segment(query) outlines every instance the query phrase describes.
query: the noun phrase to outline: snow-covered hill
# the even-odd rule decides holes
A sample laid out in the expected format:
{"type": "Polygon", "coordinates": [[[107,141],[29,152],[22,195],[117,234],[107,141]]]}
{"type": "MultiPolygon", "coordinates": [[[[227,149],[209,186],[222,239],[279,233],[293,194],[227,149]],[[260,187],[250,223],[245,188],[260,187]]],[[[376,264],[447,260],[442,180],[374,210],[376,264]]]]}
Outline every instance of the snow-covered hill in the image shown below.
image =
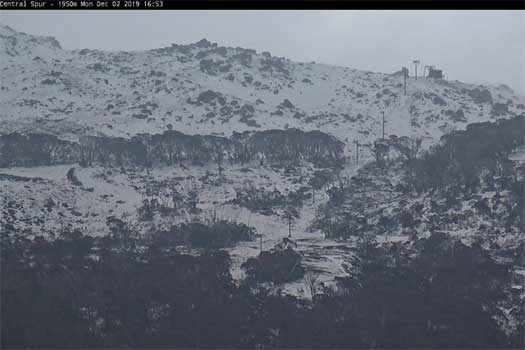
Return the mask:
{"type": "Polygon", "coordinates": [[[320,130],[334,135],[347,142],[357,138],[366,143],[381,135],[381,112],[385,110],[387,134],[405,135],[416,134],[433,141],[449,130],[464,128],[467,123],[491,120],[507,115],[519,114],[525,111],[525,100],[506,86],[477,86],[456,81],[409,78],[406,96],[403,92],[403,77],[399,74],[383,74],[315,63],[301,63],[248,49],[219,46],[204,39],[191,45],[176,45],[147,51],[111,52],[96,50],[64,50],[54,38],[31,35],[18,32],[6,26],[1,26],[0,34],[0,134],[16,131],[52,133],[60,137],[75,140],[80,134],[130,137],[139,133],[160,133],[171,128],[189,134],[216,134],[228,136],[234,131],[297,127],[304,130],[320,130]]]}
{"type": "MultiPolygon", "coordinates": [[[[94,235],[109,234],[111,221],[117,218],[137,232],[146,233],[190,221],[206,221],[213,217],[247,224],[256,228],[262,239],[228,248],[233,260],[234,277],[242,277],[241,263],[263,250],[273,247],[291,234],[303,259],[302,264],[319,275],[324,283],[345,272],[343,267],[355,242],[332,237],[314,221],[337,223],[321,211],[328,207],[337,220],[358,207],[361,215],[385,211],[397,217],[405,203],[389,197],[402,171],[380,174],[360,169],[373,186],[358,186],[375,200],[360,197],[349,183],[351,177],[359,173],[352,158],[354,139],[367,146],[382,136],[382,111],[386,118],[386,135],[419,137],[428,145],[437,142],[442,135],[472,123],[510,118],[525,113],[525,97],[518,96],[507,86],[479,86],[456,81],[409,78],[405,96],[402,75],[377,73],[315,63],[302,63],[243,48],[222,47],[204,40],[188,45],[176,45],[148,51],[110,52],[95,50],[64,50],[54,38],[25,34],[1,25],[0,30],[0,168],[0,206],[0,227],[30,236],[41,235],[52,236],[67,228],[94,235]],[[338,210],[331,208],[335,185],[346,195],[338,210]],[[291,223],[286,219],[284,203],[292,202],[298,212],[291,223]],[[235,132],[298,128],[284,136],[282,130],[241,136],[235,132]],[[43,135],[27,137],[18,135],[4,136],[14,132],[50,134],[66,141],[43,135]],[[156,208],[152,218],[145,220],[142,214],[147,206],[156,208]],[[187,137],[180,133],[208,135],[204,137],[187,137]],[[321,132],[302,134],[300,130],[321,132]],[[264,210],[252,210],[257,205],[264,210]],[[389,186],[380,181],[388,179],[389,186]]],[[[377,239],[403,242],[415,234],[401,230],[395,234],[383,234],[377,239]]],[[[452,227],[455,231],[470,230],[481,221],[465,210],[468,223],[452,227]]],[[[296,294],[302,287],[302,280],[286,286],[296,294]]],[[[360,166],[372,158],[372,153],[362,150],[360,166]]],[[[429,205],[411,198],[412,203],[429,205]]]]}

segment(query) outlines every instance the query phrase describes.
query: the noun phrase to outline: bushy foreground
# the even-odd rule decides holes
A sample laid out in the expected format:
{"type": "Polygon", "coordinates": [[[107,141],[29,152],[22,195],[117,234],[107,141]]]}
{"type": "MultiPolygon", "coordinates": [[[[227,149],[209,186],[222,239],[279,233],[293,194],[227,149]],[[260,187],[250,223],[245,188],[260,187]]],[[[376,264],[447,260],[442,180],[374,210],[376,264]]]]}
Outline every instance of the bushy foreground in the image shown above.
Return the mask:
{"type": "Polygon", "coordinates": [[[1,291],[2,313],[2,347],[147,347],[250,348],[262,346],[292,348],[440,347],[505,347],[521,345],[518,337],[506,336],[493,318],[500,313],[496,305],[509,298],[510,271],[508,267],[496,263],[478,247],[469,247],[440,235],[413,243],[410,247],[396,246],[385,248],[369,243],[360,247],[348,277],[340,279],[337,289],[321,288],[311,301],[301,300],[265,289],[250,282],[240,285],[234,283],[229,272],[229,257],[225,252],[207,251],[198,256],[183,255],[150,240],[108,237],[96,238],[84,236],[77,232],[66,232],[53,242],[40,239],[30,240],[20,237],[2,237],[1,291]]]}

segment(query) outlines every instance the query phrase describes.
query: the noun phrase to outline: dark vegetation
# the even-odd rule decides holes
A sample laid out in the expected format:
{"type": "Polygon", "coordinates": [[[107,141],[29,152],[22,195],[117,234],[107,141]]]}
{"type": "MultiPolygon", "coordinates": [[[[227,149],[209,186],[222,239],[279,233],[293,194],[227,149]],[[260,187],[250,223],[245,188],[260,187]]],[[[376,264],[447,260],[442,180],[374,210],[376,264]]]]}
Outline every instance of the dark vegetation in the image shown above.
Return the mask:
{"type": "Polygon", "coordinates": [[[254,239],[256,233],[255,229],[244,224],[226,221],[218,221],[208,225],[201,223],[184,223],[174,226],[168,231],[160,231],[154,234],[152,238],[158,246],[171,247],[179,245],[186,245],[197,248],[216,249],[230,247],[241,241],[250,241],[254,239]]]}
{"type": "MultiPolygon", "coordinates": [[[[501,313],[495,306],[507,297],[510,275],[509,267],[495,262],[477,246],[469,247],[438,234],[429,239],[417,241],[410,245],[383,248],[371,243],[364,244],[357,251],[348,277],[340,278],[338,289],[320,288],[310,302],[273,292],[248,280],[240,286],[233,282],[229,270],[229,258],[225,252],[205,251],[199,255],[184,255],[166,246],[164,241],[138,239],[119,231],[119,225],[115,225],[114,234],[104,237],[87,237],[78,232],[63,232],[56,240],[48,241],[38,237],[32,240],[19,236],[2,235],[1,256],[2,347],[75,348],[79,347],[192,348],[258,348],[262,347],[299,348],[458,348],[518,347],[523,345],[517,336],[523,331],[523,324],[508,337],[502,332],[492,317],[501,313]]],[[[271,277],[276,282],[284,279],[271,277]]],[[[290,262],[278,264],[288,266],[290,262]]]]}
{"type": "Polygon", "coordinates": [[[470,247],[449,238],[444,234],[436,232],[428,239],[415,240],[410,248],[397,245],[393,245],[387,248],[372,244],[364,244],[349,278],[341,279],[341,284],[346,292],[344,298],[349,302],[344,306],[353,308],[353,317],[357,324],[366,324],[365,338],[369,338],[373,347],[401,348],[411,346],[427,348],[478,347],[498,347],[505,343],[505,335],[493,320],[493,316],[502,316],[502,312],[498,307],[502,301],[507,300],[515,307],[519,309],[521,303],[518,298],[512,297],[509,286],[512,274],[510,266],[498,264],[479,245],[470,247]]]}
{"type": "Polygon", "coordinates": [[[525,116],[519,116],[512,119],[504,120],[499,120],[495,123],[478,123],[469,125],[465,131],[459,131],[443,137],[443,144],[436,147],[419,159],[415,160],[409,168],[411,184],[415,190],[420,192],[432,190],[440,192],[451,204],[462,197],[467,198],[481,191],[495,191],[499,193],[506,190],[511,193],[511,204],[508,209],[509,216],[505,223],[507,229],[514,225],[519,225],[520,229],[525,229],[525,178],[521,177],[513,161],[509,160],[509,155],[517,148],[525,145],[525,116]]]}
{"type": "Polygon", "coordinates": [[[238,190],[236,192],[236,198],[232,200],[232,203],[248,209],[253,212],[257,212],[264,215],[274,215],[276,209],[286,210],[288,208],[292,208],[297,209],[302,207],[305,200],[311,197],[311,192],[308,187],[303,186],[294,191],[290,191],[288,194],[284,194],[277,190],[270,191],[263,188],[258,188],[252,185],[238,190]]]}
{"type": "Polygon", "coordinates": [[[74,163],[78,160],[78,147],[76,144],[58,139],[55,135],[33,134],[25,135],[14,133],[13,134],[3,135],[0,136],[0,167],[19,166],[30,166],[74,163]]]}
{"type": "Polygon", "coordinates": [[[232,138],[242,144],[246,144],[246,150],[248,154],[262,154],[266,160],[272,163],[278,163],[282,162],[291,163],[296,163],[300,161],[308,161],[320,167],[338,167],[342,160],[344,144],[335,137],[319,131],[304,132],[298,129],[289,129],[285,130],[267,130],[253,133],[245,132],[241,134],[235,133],[232,138]]]}
{"type": "Polygon", "coordinates": [[[309,181],[309,184],[313,189],[318,190],[322,189],[322,188],[328,184],[333,181],[337,174],[337,173],[329,169],[322,169],[320,170],[316,170],[309,181]]]}
{"type": "MultiPolygon", "coordinates": [[[[341,186],[333,185],[327,192],[330,200],[322,209],[316,225],[332,237],[341,237],[384,234],[402,231],[406,234],[422,233],[422,223],[426,229],[441,229],[445,226],[463,223],[469,225],[467,216],[477,215],[491,222],[493,226],[480,228],[480,232],[495,233],[525,228],[525,180],[509,156],[513,151],[525,144],[525,117],[520,116],[512,119],[498,121],[494,123],[479,123],[469,125],[465,131],[457,131],[442,138],[442,142],[421,155],[417,143],[400,139],[382,143],[385,149],[376,148],[376,161],[363,167],[358,174],[341,186]],[[386,161],[383,156],[392,149],[398,152],[399,158],[386,161]],[[461,203],[473,204],[474,212],[460,211],[461,203]],[[383,203],[391,203],[388,212],[382,209],[383,203]],[[401,181],[394,184],[391,180],[402,175],[401,181]],[[448,213],[458,207],[457,215],[448,213]],[[497,192],[493,198],[491,192],[497,192]],[[430,197],[430,203],[424,203],[430,197]]],[[[477,233],[479,227],[465,226],[477,233]]]]}
{"type": "Polygon", "coordinates": [[[94,165],[117,166],[132,166],[149,167],[159,165],[175,165],[185,162],[200,164],[211,162],[223,162],[233,164],[241,164],[263,159],[270,163],[283,164],[295,164],[300,161],[308,161],[320,167],[336,167],[342,159],[344,144],[332,136],[318,131],[305,132],[295,129],[269,131],[236,133],[229,138],[206,135],[188,135],[172,130],[153,135],[142,134],[129,139],[87,136],[81,139],[79,143],[61,140],[50,134],[30,134],[24,135],[15,133],[0,136],[0,167],[19,166],[31,166],[79,163],[84,166],[94,165]]]}
{"type": "Polygon", "coordinates": [[[245,263],[242,264],[242,268],[245,269],[249,280],[260,282],[271,282],[275,284],[279,284],[292,281],[297,280],[303,277],[305,272],[304,267],[301,266],[301,255],[295,251],[290,246],[285,249],[279,249],[261,252],[257,257],[248,259],[245,263]]]}
{"type": "Polygon", "coordinates": [[[494,189],[498,187],[509,188],[513,172],[513,164],[508,158],[509,154],[516,148],[525,144],[525,116],[519,116],[512,119],[505,119],[499,120],[495,123],[477,123],[468,125],[466,131],[457,131],[443,137],[443,143],[435,147],[419,159],[415,161],[413,167],[415,184],[413,184],[416,190],[424,191],[433,188],[442,189],[448,186],[452,190],[463,193],[476,192],[484,182],[494,189]]]}

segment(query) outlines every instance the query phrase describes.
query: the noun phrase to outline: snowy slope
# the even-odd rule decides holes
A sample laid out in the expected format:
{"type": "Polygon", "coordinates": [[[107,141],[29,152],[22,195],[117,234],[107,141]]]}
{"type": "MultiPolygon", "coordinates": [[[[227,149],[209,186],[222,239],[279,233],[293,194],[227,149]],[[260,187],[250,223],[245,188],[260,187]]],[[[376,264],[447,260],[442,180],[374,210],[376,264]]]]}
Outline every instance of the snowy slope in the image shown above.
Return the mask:
{"type": "Polygon", "coordinates": [[[375,73],[322,64],[296,62],[247,49],[222,47],[204,40],[190,45],[176,45],[148,51],[110,52],[95,50],[63,50],[55,39],[21,33],[3,25],[0,29],[0,133],[19,131],[38,131],[55,134],[64,138],[77,139],[79,135],[98,134],[129,137],[139,133],[158,133],[170,128],[191,134],[213,134],[228,135],[235,131],[271,128],[297,127],[304,130],[318,129],[348,141],[358,138],[366,143],[381,135],[381,111],[386,111],[386,134],[408,135],[416,134],[434,141],[445,132],[462,128],[468,123],[495,119],[508,114],[521,114],[525,109],[525,99],[504,86],[481,87],[459,82],[409,78],[407,96],[403,94],[402,75],[375,73]]]}
{"type": "MultiPolygon", "coordinates": [[[[190,134],[214,134],[227,136],[245,130],[283,129],[293,127],[305,130],[319,130],[333,135],[345,142],[347,155],[353,154],[352,141],[357,138],[364,145],[381,136],[381,112],[385,110],[387,135],[422,137],[427,144],[436,143],[444,133],[463,128],[470,123],[511,117],[525,112],[525,99],[504,86],[480,86],[454,81],[409,78],[407,94],[403,94],[403,78],[398,74],[375,73],[321,64],[296,62],[247,49],[221,47],[205,40],[189,45],[176,45],[148,51],[110,52],[95,50],[64,50],[55,39],[21,33],[0,25],[0,135],[15,132],[43,132],[74,141],[85,135],[129,137],[142,133],[161,133],[170,129],[190,134]]],[[[52,235],[69,226],[94,235],[109,233],[107,218],[116,217],[142,233],[177,223],[208,219],[213,216],[254,226],[263,237],[263,247],[268,250],[288,235],[288,224],[279,211],[268,216],[232,203],[238,190],[250,186],[260,189],[277,190],[285,195],[309,184],[315,170],[312,164],[302,164],[298,174],[287,174],[283,169],[257,164],[227,166],[224,172],[225,180],[219,185],[214,183],[219,177],[216,165],[159,167],[154,169],[115,169],[74,165],[0,169],[0,227],[9,225],[27,235],[52,235]],[[141,221],[138,214],[145,198],[155,198],[169,206],[169,201],[162,189],[173,183],[184,197],[194,188],[198,188],[198,216],[183,212],[167,217],[157,214],[153,222],[141,221]],[[73,166],[80,185],[72,183],[67,174],[73,166]],[[161,191],[152,195],[147,188],[151,184],[161,191]]],[[[318,211],[329,200],[325,190],[334,184],[327,183],[317,194],[315,202],[306,201],[293,225],[293,236],[308,268],[319,274],[324,283],[344,273],[343,264],[350,254],[354,242],[326,239],[321,231],[311,227],[318,211]]],[[[259,241],[242,243],[229,249],[232,257],[234,277],[242,277],[241,263],[259,253],[259,241]]],[[[343,177],[350,178],[357,171],[351,158],[344,166],[343,177]]],[[[407,239],[406,231],[380,239],[395,241],[407,239]]],[[[288,289],[298,294],[302,281],[287,285],[288,289]]],[[[379,209],[390,210],[386,199],[379,209]]],[[[372,156],[362,150],[361,161],[372,156]]]]}
{"type": "MultiPolygon", "coordinates": [[[[113,168],[93,167],[83,168],[76,165],[4,168],[0,172],[0,228],[13,229],[29,238],[37,236],[54,237],[66,228],[79,229],[84,233],[92,235],[107,235],[109,231],[108,218],[115,217],[124,222],[135,231],[145,234],[168,228],[172,225],[185,222],[208,222],[213,218],[247,224],[255,229],[262,235],[263,249],[271,249],[289,234],[287,220],[283,217],[281,209],[276,209],[274,214],[263,214],[251,211],[240,205],[232,203],[238,191],[251,186],[260,189],[274,190],[287,194],[305,185],[316,169],[305,163],[297,173],[288,173],[284,170],[257,164],[249,164],[242,166],[229,166],[224,170],[222,184],[215,183],[219,178],[216,165],[189,167],[162,167],[149,170],[128,170],[125,174],[113,168]],[[192,189],[198,189],[197,214],[183,210],[164,216],[157,211],[152,221],[142,220],[139,213],[145,199],[157,199],[163,207],[171,207],[170,190],[174,186],[184,199],[192,189]],[[80,184],[75,184],[66,176],[71,167],[80,184]]],[[[342,266],[345,260],[351,253],[349,247],[354,243],[325,239],[321,231],[310,227],[318,206],[326,202],[328,198],[324,190],[319,190],[314,201],[307,199],[299,212],[299,217],[293,220],[292,237],[304,259],[303,263],[320,276],[320,281],[329,282],[335,276],[345,274],[342,266]]],[[[232,273],[235,278],[242,278],[244,274],[240,267],[246,259],[259,254],[260,243],[259,239],[252,242],[242,242],[228,250],[232,258],[232,273]]],[[[302,280],[287,286],[287,290],[296,293],[303,287],[302,280]]]]}

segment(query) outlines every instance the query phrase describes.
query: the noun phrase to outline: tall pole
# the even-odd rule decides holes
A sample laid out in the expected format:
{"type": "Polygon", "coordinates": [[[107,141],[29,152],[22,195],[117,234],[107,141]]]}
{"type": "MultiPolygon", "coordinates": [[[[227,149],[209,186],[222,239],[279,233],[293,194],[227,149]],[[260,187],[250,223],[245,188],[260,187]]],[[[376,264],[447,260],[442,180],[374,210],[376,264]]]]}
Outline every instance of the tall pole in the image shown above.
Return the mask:
{"type": "Polygon", "coordinates": [[[382,139],[385,139],[385,112],[383,109],[382,114],[382,139]]]}
{"type": "Polygon", "coordinates": [[[414,60],[413,63],[415,67],[415,78],[417,81],[417,68],[420,62],[419,60],[414,60]]]}
{"type": "Polygon", "coordinates": [[[356,146],[356,164],[358,167],[359,163],[359,142],[356,138],[356,140],[354,140],[354,142],[356,146]]]}
{"type": "Polygon", "coordinates": [[[403,67],[403,71],[404,85],[404,95],[408,94],[407,93],[406,82],[407,81],[408,69],[405,67],[403,67]]]}

